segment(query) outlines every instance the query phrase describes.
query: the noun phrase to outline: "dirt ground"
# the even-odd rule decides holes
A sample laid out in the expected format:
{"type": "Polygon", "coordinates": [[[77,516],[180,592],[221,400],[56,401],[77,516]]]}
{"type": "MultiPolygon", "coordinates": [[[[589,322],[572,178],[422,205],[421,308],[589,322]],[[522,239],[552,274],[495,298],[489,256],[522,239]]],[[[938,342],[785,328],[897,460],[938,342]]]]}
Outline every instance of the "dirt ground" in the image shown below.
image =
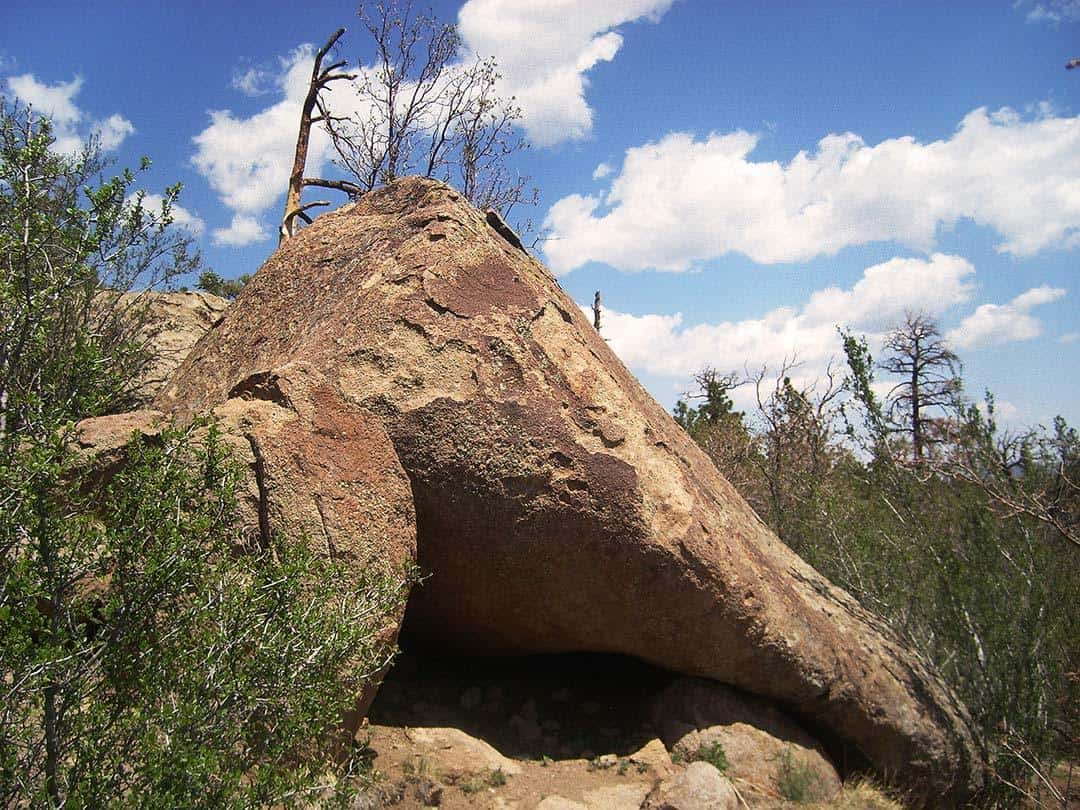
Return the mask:
{"type": "Polygon", "coordinates": [[[546,798],[557,796],[595,807],[638,807],[661,775],[657,767],[631,757],[657,736],[643,708],[674,676],[628,659],[607,656],[574,655],[511,659],[420,658],[404,654],[386,680],[370,713],[371,748],[376,752],[375,767],[384,777],[383,799],[401,808],[422,807],[433,798],[430,782],[441,786],[440,806],[448,808],[532,808],[546,798]],[[472,757],[441,739],[431,740],[422,729],[456,729],[492,747],[512,764],[472,757]]]}
{"type": "MultiPolygon", "coordinates": [[[[500,659],[418,657],[403,654],[384,683],[369,714],[368,732],[381,782],[369,796],[367,807],[389,806],[406,810],[436,805],[446,808],[520,808],[524,810],[637,810],[660,780],[678,773],[686,764],[672,762],[649,715],[649,702],[677,676],[627,658],[589,654],[500,659]]],[[[865,785],[853,785],[842,807],[899,810],[899,806],[865,785]]],[[[785,806],[781,796],[764,796],[736,783],[736,790],[755,807],[785,806]]]]}

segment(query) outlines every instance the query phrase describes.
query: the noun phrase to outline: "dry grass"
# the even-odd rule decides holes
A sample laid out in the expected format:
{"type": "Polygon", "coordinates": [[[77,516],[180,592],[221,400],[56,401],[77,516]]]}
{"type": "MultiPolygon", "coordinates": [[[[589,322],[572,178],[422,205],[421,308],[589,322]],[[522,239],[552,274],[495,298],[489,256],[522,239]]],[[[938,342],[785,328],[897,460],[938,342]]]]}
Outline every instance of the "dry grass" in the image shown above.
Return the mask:
{"type": "Polygon", "coordinates": [[[904,806],[898,802],[890,798],[872,783],[864,780],[859,780],[846,783],[840,793],[831,800],[803,805],[808,810],[904,810],[904,806]]]}

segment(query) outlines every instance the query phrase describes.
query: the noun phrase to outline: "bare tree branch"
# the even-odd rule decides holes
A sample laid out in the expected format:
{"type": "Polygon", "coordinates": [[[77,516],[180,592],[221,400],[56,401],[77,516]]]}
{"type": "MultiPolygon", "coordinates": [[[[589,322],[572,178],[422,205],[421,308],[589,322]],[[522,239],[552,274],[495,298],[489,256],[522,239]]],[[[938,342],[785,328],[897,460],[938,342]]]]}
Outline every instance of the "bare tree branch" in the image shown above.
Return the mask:
{"type": "MultiPolygon", "coordinates": [[[[322,61],[330,50],[345,33],[346,28],[339,28],[316,53],[308,89],[302,108],[293,164],[289,181],[282,221],[279,231],[279,244],[294,235],[294,224],[298,213],[302,213],[300,202],[304,186],[303,178],[310,142],[310,132],[313,121],[313,111],[319,103],[319,94],[332,81],[355,78],[348,74],[334,74],[333,71],[345,65],[344,61],[337,62],[325,69],[322,68],[322,61]]],[[[319,119],[325,118],[325,112],[319,119]]]]}

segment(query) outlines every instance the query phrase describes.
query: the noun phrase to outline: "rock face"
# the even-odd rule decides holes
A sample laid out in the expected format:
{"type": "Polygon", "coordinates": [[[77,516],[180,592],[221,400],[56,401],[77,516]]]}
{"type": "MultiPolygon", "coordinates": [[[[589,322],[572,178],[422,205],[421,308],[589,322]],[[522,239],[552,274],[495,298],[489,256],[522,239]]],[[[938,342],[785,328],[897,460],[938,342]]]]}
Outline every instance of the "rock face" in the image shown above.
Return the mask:
{"type": "Polygon", "coordinates": [[[416,508],[420,565],[433,575],[411,599],[406,631],[429,643],[485,654],[588,650],[632,655],[679,672],[715,679],[778,703],[836,744],[936,804],[962,801],[982,780],[964,710],[926,668],[867,613],[782,545],[667,413],[644,391],[549,273],[453,190],[435,181],[408,177],[318,220],[271,257],[214,329],[199,342],[155,403],[158,408],[183,415],[219,408],[275,376],[312,390],[310,379],[329,381],[335,401],[380,415],[411,483],[416,508]]]}
{"type": "MultiPolygon", "coordinates": [[[[233,391],[233,396],[216,410],[223,438],[248,473],[240,484],[241,526],[248,542],[266,544],[274,532],[308,540],[316,550],[350,566],[382,565],[396,571],[416,556],[415,519],[410,485],[381,422],[362,408],[345,400],[334,387],[311,376],[301,376],[302,384],[294,384],[285,376],[247,379],[233,391]]],[[[144,410],[85,420],[78,425],[80,451],[106,474],[122,462],[123,447],[135,431],[150,437],[158,434],[168,418],[160,411],[144,410]]],[[[374,698],[374,690],[358,697],[357,713],[346,721],[354,727],[374,698]]],[[[396,616],[386,631],[391,640],[396,636],[401,616],[396,616]]]]}
{"type": "Polygon", "coordinates": [[[198,340],[215,325],[230,302],[224,299],[204,292],[165,292],[147,291],[138,294],[128,293],[120,296],[120,306],[147,306],[147,321],[142,335],[148,342],[153,354],[153,361],[144,374],[137,395],[142,401],[147,403],[155,397],[198,340]]]}

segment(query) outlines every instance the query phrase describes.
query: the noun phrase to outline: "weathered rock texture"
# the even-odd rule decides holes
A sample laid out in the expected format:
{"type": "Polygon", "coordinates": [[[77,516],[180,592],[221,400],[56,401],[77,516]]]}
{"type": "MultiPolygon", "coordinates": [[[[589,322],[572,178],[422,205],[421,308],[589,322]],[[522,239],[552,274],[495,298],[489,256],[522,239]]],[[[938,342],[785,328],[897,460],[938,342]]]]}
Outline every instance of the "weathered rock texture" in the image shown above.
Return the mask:
{"type": "MultiPolygon", "coordinates": [[[[333,386],[313,376],[301,376],[302,384],[292,384],[286,376],[248,378],[235,389],[231,398],[216,409],[221,437],[247,472],[239,485],[241,533],[237,541],[267,545],[274,533],[305,539],[314,549],[351,567],[379,565],[393,575],[416,556],[415,516],[409,482],[380,421],[364,409],[345,400],[333,386]]],[[[78,448],[104,477],[123,462],[123,448],[135,431],[153,439],[169,420],[161,411],[146,410],[85,420],[78,425],[78,448]]],[[[358,697],[357,713],[346,721],[355,726],[376,694],[373,689],[358,697]]],[[[395,640],[401,617],[396,615],[384,632],[388,641],[395,640]]]]}
{"type": "Polygon", "coordinates": [[[770,532],[669,415],[643,390],[548,272],[444,184],[410,177],[320,219],[272,256],[213,330],[199,342],[157,401],[157,407],[182,414],[219,407],[250,381],[280,375],[296,381],[309,374],[333,381],[341,400],[380,414],[411,482],[416,507],[421,568],[434,573],[411,601],[406,626],[415,636],[458,649],[490,654],[587,650],[626,653],[677,671],[712,678],[778,702],[821,732],[863,754],[877,769],[938,803],[961,800],[982,778],[962,708],[924,666],[852,600],[798,558],[770,532]]]}
{"type": "Polygon", "coordinates": [[[224,299],[204,292],[167,292],[145,291],[138,293],[129,293],[119,296],[118,304],[122,307],[146,307],[146,322],[141,335],[148,343],[154,359],[143,374],[137,393],[139,399],[146,404],[155,397],[198,340],[215,325],[230,302],[224,299]]]}
{"type": "Polygon", "coordinates": [[[737,692],[713,681],[694,678],[681,678],[669,685],[652,703],[651,714],[666,743],[685,760],[692,760],[699,750],[719,744],[729,765],[724,774],[736,783],[749,802],[769,801],[785,793],[785,782],[799,780],[807,798],[815,800],[831,799],[842,788],[839,775],[817,741],[782,712],[761,700],[737,692]]]}
{"type": "Polygon", "coordinates": [[[712,765],[705,762],[694,762],[689,765],[686,770],[660,783],[650,795],[643,806],[645,810],[738,810],[740,805],[738,796],[731,782],[712,765]]]}

